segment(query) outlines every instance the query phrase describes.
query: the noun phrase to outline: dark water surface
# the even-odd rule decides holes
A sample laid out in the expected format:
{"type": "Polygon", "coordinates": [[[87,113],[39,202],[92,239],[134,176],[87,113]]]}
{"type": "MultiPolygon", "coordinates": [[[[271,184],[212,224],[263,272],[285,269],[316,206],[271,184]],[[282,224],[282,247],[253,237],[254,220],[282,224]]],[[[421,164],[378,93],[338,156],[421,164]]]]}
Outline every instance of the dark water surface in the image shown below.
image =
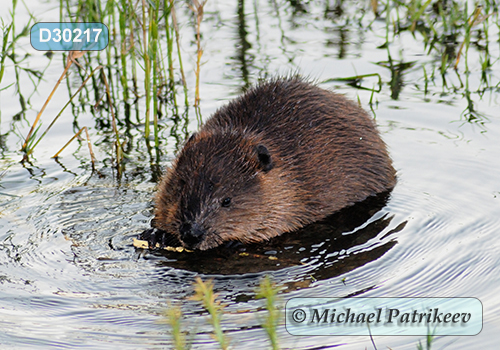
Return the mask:
{"type": "MultiPolygon", "coordinates": [[[[164,315],[168,300],[182,305],[184,327],[194,348],[216,348],[206,316],[199,303],[189,300],[195,276],[214,279],[215,289],[227,309],[221,322],[234,349],[264,348],[268,344],[259,320],[264,316],[262,300],[255,300],[255,288],[266,273],[282,286],[281,303],[293,297],[338,297],[352,295],[368,297],[476,297],[483,303],[484,328],[478,336],[437,338],[435,348],[462,349],[494,349],[500,341],[500,239],[500,114],[498,25],[491,25],[489,54],[494,62],[487,74],[488,85],[481,80],[480,51],[471,49],[469,59],[470,75],[449,73],[445,85],[440,78],[429,84],[425,94],[422,67],[435,67],[437,58],[427,54],[420,35],[404,32],[395,38],[389,51],[377,47],[384,43],[384,21],[374,21],[370,31],[348,27],[341,21],[324,18],[322,2],[308,4],[308,14],[296,14],[289,3],[256,1],[246,7],[248,50],[242,54],[236,4],[232,1],[208,1],[206,12],[201,94],[203,117],[208,117],[219,105],[236,96],[247,81],[254,83],[259,75],[299,71],[316,79],[323,86],[357,99],[367,108],[372,92],[355,88],[341,82],[326,82],[331,78],[378,72],[384,83],[372,109],[398,172],[398,184],[386,201],[361,205],[334,216],[330,226],[316,226],[302,239],[290,234],[274,245],[257,248],[256,253],[277,255],[276,261],[259,258],[235,259],[223,254],[211,260],[203,256],[177,259],[138,251],[132,245],[132,238],[149,226],[155,181],[147,156],[139,138],[132,140],[138,149],[132,151],[122,178],[118,179],[109,156],[112,146],[95,127],[90,113],[79,113],[78,124],[90,126],[100,173],[92,173],[85,143],[71,146],[58,162],[49,158],[74,134],[72,114],[66,114],[38,147],[32,163],[20,164],[20,134],[26,135],[30,125],[26,120],[14,121],[13,116],[20,110],[14,89],[1,90],[0,225],[0,347],[26,349],[89,347],[103,349],[170,348],[171,339],[164,315]],[[403,70],[403,63],[413,62],[403,70]]],[[[360,337],[296,337],[288,334],[282,323],[278,332],[281,347],[293,349],[329,346],[344,349],[373,349],[371,339],[360,337]]],[[[61,72],[62,58],[56,55],[31,99],[31,108],[25,117],[31,123],[61,72]]],[[[415,349],[420,337],[398,337],[380,336],[374,339],[378,349],[415,349]]],[[[30,7],[38,21],[58,20],[58,9],[41,2],[30,7]]],[[[44,68],[49,61],[22,40],[18,52],[30,52],[29,67],[44,68]]],[[[167,166],[172,159],[173,143],[169,141],[161,166],[167,166]]],[[[1,87],[16,81],[12,71],[7,68],[1,87]]],[[[54,115],[62,108],[55,98],[45,113],[54,115]]],[[[186,33],[186,59],[191,65],[194,56],[186,33]]],[[[67,93],[61,85],[60,101],[67,101],[67,93]]],[[[365,79],[368,89],[377,82],[365,79]]],[[[194,79],[189,65],[188,79],[194,79]]],[[[194,121],[188,130],[197,129],[194,121]]],[[[0,10],[4,19],[8,11],[0,10]]]]}

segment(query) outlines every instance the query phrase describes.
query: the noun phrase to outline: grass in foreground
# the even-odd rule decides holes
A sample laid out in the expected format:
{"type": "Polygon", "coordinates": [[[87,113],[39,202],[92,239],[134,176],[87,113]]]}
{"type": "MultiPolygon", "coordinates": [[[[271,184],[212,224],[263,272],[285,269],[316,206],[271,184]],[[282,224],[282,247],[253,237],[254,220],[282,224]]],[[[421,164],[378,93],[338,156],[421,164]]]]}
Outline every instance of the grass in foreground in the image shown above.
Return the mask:
{"type": "MultiPolygon", "coordinates": [[[[210,280],[205,282],[198,276],[194,285],[195,294],[189,299],[200,302],[203,307],[209,314],[209,321],[214,331],[213,336],[222,350],[230,348],[230,341],[225,334],[221,325],[221,320],[224,314],[224,307],[217,299],[217,294],[213,292],[214,283],[210,280]]],[[[266,312],[265,317],[259,321],[266,334],[272,349],[276,350],[280,349],[278,335],[278,326],[280,322],[282,312],[278,305],[277,295],[281,288],[272,282],[269,276],[265,276],[260,282],[256,290],[256,299],[264,299],[266,312]]],[[[191,345],[186,340],[186,334],[182,330],[182,313],[180,305],[173,305],[169,303],[166,312],[167,322],[171,329],[171,334],[173,347],[177,350],[191,349],[191,345]]],[[[417,350],[431,350],[432,345],[436,339],[432,331],[429,329],[424,346],[420,340],[417,346],[417,350]]],[[[370,336],[374,349],[377,350],[374,339],[370,336]]],[[[262,344],[256,344],[255,348],[262,348],[262,344]]]]}

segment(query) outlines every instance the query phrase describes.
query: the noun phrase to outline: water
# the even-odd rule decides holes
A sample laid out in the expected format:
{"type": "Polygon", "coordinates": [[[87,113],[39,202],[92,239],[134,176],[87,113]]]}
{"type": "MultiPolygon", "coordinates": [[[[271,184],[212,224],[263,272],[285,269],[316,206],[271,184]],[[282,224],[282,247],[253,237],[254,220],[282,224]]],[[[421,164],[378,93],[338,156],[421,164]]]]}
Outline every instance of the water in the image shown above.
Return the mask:
{"type": "MultiPolygon", "coordinates": [[[[469,51],[470,76],[447,73],[446,87],[440,78],[425,86],[422,67],[436,66],[438,58],[427,55],[419,33],[414,39],[407,31],[394,38],[390,51],[378,48],[384,41],[384,21],[374,21],[370,31],[348,27],[342,16],[335,21],[323,17],[324,3],[309,3],[306,14],[295,13],[288,3],[247,2],[245,9],[249,48],[242,53],[236,3],[209,1],[202,32],[206,32],[201,80],[202,114],[206,117],[226,101],[236,96],[247,81],[255,82],[258,75],[299,70],[321,82],[334,77],[379,73],[385,85],[375,96],[373,111],[398,173],[398,184],[387,200],[366,211],[361,206],[335,217],[335,228],[321,237],[319,227],[302,240],[292,235],[276,246],[265,246],[256,252],[262,257],[196,257],[172,261],[172,256],[161,256],[135,250],[131,239],[149,225],[155,180],[149,158],[137,135],[132,136],[133,151],[121,179],[111,166],[111,144],[96,126],[89,111],[78,114],[78,125],[89,125],[100,172],[92,173],[85,143],[71,146],[59,161],[49,159],[74,132],[71,114],[66,114],[38,147],[33,162],[21,164],[20,139],[14,129],[26,136],[29,126],[27,120],[13,121],[20,108],[13,88],[0,92],[1,113],[0,206],[0,338],[1,347],[25,349],[56,347],[67,348],[83,347],[105,349],[168,348],[172,341],[163,315],[169,301],[182,304],[184,327],[194,348],[216,348],[206,317],[198,303],[189,299],[195,276],[214,279],[215,289],[226,308],[222,323],[233,348],[246,349],[268,344],[258,318],[263,318],[262,301],[255,299],[255,288],[266,273],[282,286],[281,302],[294,297],[334,297],[354,295],[369,297],[476,297],[483,303],[483,331],[475,337],[440,337],[435,342],[436,348],[493,349],[500,340],[500,302],[496,294],[500,286],[500,245],[497,235],[500,228],[500,146],[498,43],[490,42],[489,53],[496,60],[487,74],[489,88],[481,81],[480,50],[469,51]],[[467,90],[472,101],[475,118],[468,118],[467,90]],[[263,258],[267,250],[278,257],[276,261],[263,258]],[[347,221],[355,212],[359,219],[347,221]]],[[[281,348],[338,347],[342,349],[373,349],[372,340],[361,337],[293,337],[281,325],[278,332],[281,348]]],[[[52,63],[32,97],[27,119],[31,122],[61,73],[62,63],[52,63]]],[[[372,93],[332,80],[321,84],[360,101],[367,109],[372,93]]],[[[420,337],[374,337],[377,348],[415,349],[420,337]]],[[[45,67],[48,61],[22,40],[19,51],[30,51],[29,67],[45,67]]],[[[58,19],[57,5],[45,13],[41,2],[31,8],[38,21],[58,19]]],[[[170,141],[161,166],[167,166],[172,158],[173,145],[170,141]]],[[[1,87],[15,81],[12,70],[7,69],[1,87]]],[[[61,107],[54,99],[45,113],[55,115],[61,107]]],[[[361,83],[370,89],[377,84],[377,78],[368,78],[361,83]]],[[[489,38],[498,38],[498,26],[490,26],[489,38]]],[[[61,86],[60,101],[67,101],[65,86],[61,86]]],[[[348,14],[357,10],[354,6],[344,9],[348,14]]],[[[189,38],[185,39],[186,51],[190,53],[189,38]]],[[[188,129],[197,129],[193,121],[188,129]]]]}

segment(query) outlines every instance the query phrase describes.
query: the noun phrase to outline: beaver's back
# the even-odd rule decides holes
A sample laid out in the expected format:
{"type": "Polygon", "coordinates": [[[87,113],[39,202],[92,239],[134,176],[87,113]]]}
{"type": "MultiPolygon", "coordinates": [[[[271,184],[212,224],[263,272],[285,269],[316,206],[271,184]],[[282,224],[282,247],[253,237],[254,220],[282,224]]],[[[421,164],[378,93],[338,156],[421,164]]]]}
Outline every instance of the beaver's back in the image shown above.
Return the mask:
{"type": "Polygon", "coordinates": [[[342,96],[319,88],[296,78],[279,79],[261,84],[219,110],[207,122],[201,130],[212,133],[238,132],[244,136],[260,138],[269,151],[281,176],[288,179],[291,186],[299,191],[297,196],[303,199],[304,209],[312,212],[312,217],[319,218],[375,194],[391,189],[396,184],[395,173],[384,143],[381,139],[372,118],[362,109],[342,96]]]}

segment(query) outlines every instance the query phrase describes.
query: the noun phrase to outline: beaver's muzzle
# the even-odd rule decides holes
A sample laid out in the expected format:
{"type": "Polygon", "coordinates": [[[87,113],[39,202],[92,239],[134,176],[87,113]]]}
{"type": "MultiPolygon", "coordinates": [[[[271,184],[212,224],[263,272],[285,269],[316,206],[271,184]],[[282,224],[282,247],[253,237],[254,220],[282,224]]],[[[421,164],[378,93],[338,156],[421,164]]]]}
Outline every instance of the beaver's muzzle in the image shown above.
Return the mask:
{"type": "Polygon", "coordinates": [[[202,226],[195,222],[194,223],[188,222],[184,222],[179,229],[181,238],[184,243],[189,247],[193,247],[202,241],[205,235],[205,230],[202,226]]]}

